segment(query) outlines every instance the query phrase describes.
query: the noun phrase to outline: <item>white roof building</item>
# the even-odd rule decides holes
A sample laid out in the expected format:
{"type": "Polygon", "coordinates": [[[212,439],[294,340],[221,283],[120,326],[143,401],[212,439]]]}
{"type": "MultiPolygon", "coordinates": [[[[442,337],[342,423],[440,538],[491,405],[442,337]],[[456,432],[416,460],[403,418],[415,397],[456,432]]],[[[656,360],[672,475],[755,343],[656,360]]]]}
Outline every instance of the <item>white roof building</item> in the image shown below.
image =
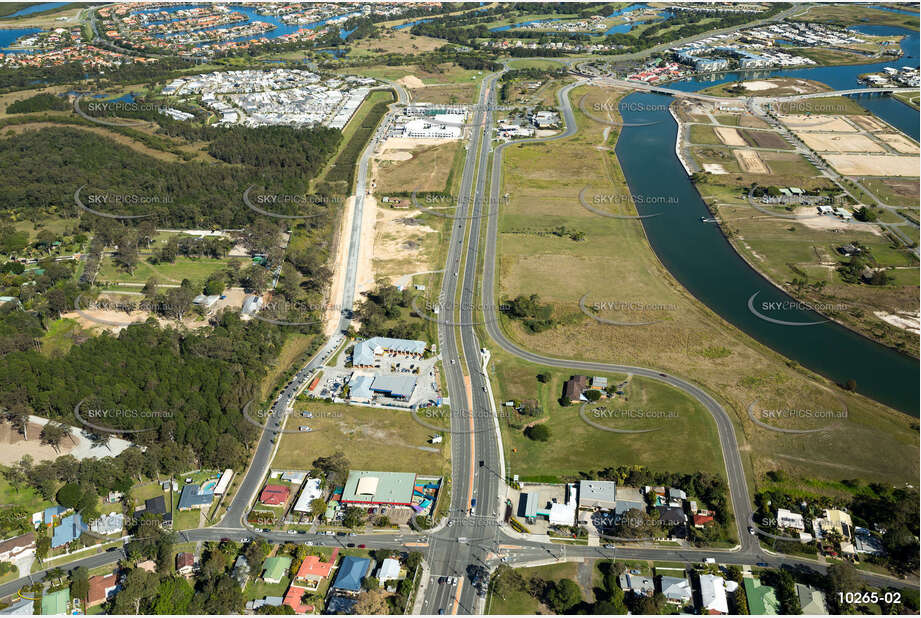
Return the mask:
{"type": "Polygon", "coordinates": [[[215,495],[223,495],[227,490],[234,474],[232,469],[226,469],[222,474],[216,486],[214,491],[215,495]]]}
{"type": "Polygon", "coordinates": [[[377,575],[377,578],[382,584],[387,581],[399,578],[400,572],[400,563],[396,560],[392,558],[385,558],[382,562],[377,575]]]}
{"type": "Polygon", "coordinates": [[[311,503],[315,499],[322,497],[322,491],[320,485],[320,479],[308,478],[304,483],[300,494],[293,508],[294,512],[309,512],[311,503]]]}
{"type": "Polygon", "coordinates": [[[567,486],[568,496],[568,500],[566,504],[556,503],[552,503],[548,516],[549,522],[552,525],[574,526],[575,522],[577,506],[576,491],[576,484],[570,484],[567,486]]]}
{"type": "Polygon", "coordinates": [[[699,577],[700,583],[702,605],[706,613],[728,614],[728,604],[724,579],[713,575],[706,574],[699,577]]]}
{"type": "Polygon", "coordinates": [[[777,527],[787,529],[795,529],[803,532],[805,529],[804,521],[802,515],[801,515],[782,508],[777,510],[777,527]]]}
{"type": "Polygon", "coordinates": [[[120,513],[109,513],[101,516],[89,525],[91,531],[101,535],[110,535],[120,532],[124,526],[124,515],[120,513]]]}

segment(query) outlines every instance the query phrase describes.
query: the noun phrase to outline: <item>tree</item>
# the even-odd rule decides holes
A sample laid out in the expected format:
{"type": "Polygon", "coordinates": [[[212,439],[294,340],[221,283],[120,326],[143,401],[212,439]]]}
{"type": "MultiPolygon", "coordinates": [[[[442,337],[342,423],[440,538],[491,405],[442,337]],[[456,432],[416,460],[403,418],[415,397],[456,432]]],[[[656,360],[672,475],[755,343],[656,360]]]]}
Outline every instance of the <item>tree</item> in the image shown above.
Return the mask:
{"type": "Polygon", "coordinates": [[[40,433],[40,439],[42,444],[46,444],[52,446],[57,451],[60,444],[66,436],[70,435],[70,429],[68,426],[54,422],[50,422],[45,424],[40,433]]]}
{"type": "Polygon", "coordinates": [[[385,615],[390,613],[383,590],[365,590],[359,593],[354,609],[354,613],[360,615],[385,615]]]}
{"type": "Polygon", "coordinates": [[[338,451],[330,456],[317,458],[313,463],[314,468],[320,471],[325,475],[328,482],[332,485],[339,485],[344,483],[350,464],[343,451],[338,451]]]}
{"type": "Polygon", "coordinates": [[[314,518],[318,518],[324,515],[326,511],[326,502],[321,498],[316,498],[310,501],[310,510],[311,514],[314,518]]]}
{"type": "Polygon", "coordinates": [[[583,393],[587,400],[594,402],[600,400],[602,394],[600,390],[590,389],[586,389],[583,393]]]}
{"type": "Polygon", "coordinates": [[[87,567],[81,566],[71,571],[70,576],[71,581],[70,586],[70,593],[72,597],[85,601],[89,592],[88,573],[87,567]]]}
{"type": "Polygon", "coordinates": [[[550,436],[550,429],[544,424],[529,425],[525,430],[525,435],[532,440],[544,442],[548,441],[550,436]]]}
{"type": "Polygon", "coordinates": [[[577,583],[570,579],[563,579],[549,584],[548,585],[545,601],[550,608],[557,614],[563,614],[572,608],[581,601],[581,592],[577,583]]]}
{"type": "Polygon", "coordinates": [[[343,524],[349,528],[356,528],[365,524],[365,511],[359,507],[348,507],[345,512],[343,519],[343,524]]]}
{"type": "Polygon", "coordinates": [[[79,484],[75,483],[68,483],[59,490],[57,494],[57,502],[66,508],[75,508],[79,502],[83,494],[83,492],[79,484]]]}
{"type": "Polygon", "coordinates": [[[537,380],[542,383],[547,383],[551,380],[551,375],[547,372],[542,372],[537,374],[537,380]]]}
{"type": "Polygon", "coordinates": [[[380,583],[377,578],[372,576],[367,576],[362,581],[362,587],[366,590],[376,590],[380,588],[380,583]]]}
{"type": "Polygon", "coordinates": [[[864,589],[857,575],[856,568],[849,562],[841,562],[829,566],[826,573],[826,588],[829,593],[827,597],[833,608],[837,611],[848,609],[848,604],[838,604],[838,593],[858,592],[864,589]]]}

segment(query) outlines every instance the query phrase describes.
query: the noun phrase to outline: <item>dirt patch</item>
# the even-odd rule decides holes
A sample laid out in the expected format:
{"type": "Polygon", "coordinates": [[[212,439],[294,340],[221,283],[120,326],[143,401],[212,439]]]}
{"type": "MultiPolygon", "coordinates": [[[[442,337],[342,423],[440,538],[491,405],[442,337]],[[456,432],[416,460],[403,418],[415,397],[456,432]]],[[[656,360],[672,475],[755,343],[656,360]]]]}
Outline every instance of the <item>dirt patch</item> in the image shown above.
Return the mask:
{"type": "Polygon", "coordinates": [[[795,131],[798,129],[816,131],[853,133],[858,132],[854,126],[845,121],[841,116],[835,115],[806,114],[804,115],[778,115],[778,119],[788,127],[795,131]]]}
{"type": "MultiPolygon", "coordinates": [[[[810,229],[825,231],[853,231],[857,224],[849,223],[835,217],[829,216],[817,216],[818,213],[814,207],[801,207],[794,210],[794,215],[805,217],[797,222],[810,229]]],[[[881,232],[877,226],[873,225],[864,225],[860,224],[860,229],[881,236],[881,232]]]]}
{"type": "Polygon", "coordinates": [[[377,219],[377,231],[375,236],[373,254],[375,275],[379,278],[387,278],[394,282],[400,277],[408,273],[421,272],[434,268],[428,249],[433,243],[430,235],[437,234],[436,230],[414,218],[420,211],[403,212],[386,209],[379,209],[377,219]]]}
{"type": "Polygon", "coordinates": [[[9,466],[16,464],[26,455],[30,455],[34,462],[53,460],[71,451],[75,446],[74,441],[68,437],[63,440],[57,450],[48,445],[41,444],[39,437],[42,426],[36,423],[28,423],[26,429],[27,440],[8,423],[2,422],[0,426],[0,465],[9,466]]]}
{"type": "Polygon", "coordinates": [[[733,151],[736,158],[740,166],[745,172],[759,174],[771,174],[770,170],[756,151],[739,149],[733,151]]]}
{"type": "Polygon", "coordinates": [[[777,133],[766,131],[741,131],[742,135],[748,143],[750,145],[762,148],[785,149],[789,149],[790,145],[777,133]]]}
{"type": "Polygon", "coordinates": [[[391,151],[380,154],[376,159],[387,161],[406,161],[412,159],[413,157],[412,153],[405,151],[391,151]]]}
{"type": "Polygon", "coordinates": [[[825,152],[885,152],[884,148],[866,136],[859,134],[845,135],[826,133],[798,132],[798,136],[807,146],[816,151],[825,152]]]}
{"type": "Polygon", "coordinates": [[[876,137],[887,144],[900,153],[911,154],[919,154],[919,148],[918,144],[912,141],[903,135],[895,133],[881,133],[876,135],[876,137]]]}
{"type": "Polygon", "coordinates": [[[709,163],[704,163],[703,165],[704,171],[713,174],[728,174],[727,170],[721,164],[709,163]]]}
{"type": "Polygon", "coordinates": [[[919,157],[890,155],[850,154],[829,154],[824,157],[835,169],[839,174],[851,176],[894,176],[915,177],[919,176],[919,157]]]}
{"type": "Polygon", "coordinates": [[[866,115],[862,116],[857,115],[850,117],[850,121],[855,123],[863,129],[870,132],[885,131],[889,130],[890,128],[886,123],[874,117],[866,115]]]}
{"type": "Polygon", "coordinates": [[[409,89],[420,88],[425,86],[422,80],[417,77],[413,75],[407,75],[395,81],[399,84],[409,89]]]}
{"type": "Polygon", "coordinates": [[[723,127],[714,127],[714,131],[721,141],[725,144],[731,146],[745,146],[746,142],[745,141],[736,129],[723,127]]]}
{"type": "Polygon", "coordinates": [[[898,314],[891,314],[877,310],[874,315],[885,322],[899,328],[913,333],[917,335],[921,333],[921,315],[917,314],[902,313],[898,314]]]}

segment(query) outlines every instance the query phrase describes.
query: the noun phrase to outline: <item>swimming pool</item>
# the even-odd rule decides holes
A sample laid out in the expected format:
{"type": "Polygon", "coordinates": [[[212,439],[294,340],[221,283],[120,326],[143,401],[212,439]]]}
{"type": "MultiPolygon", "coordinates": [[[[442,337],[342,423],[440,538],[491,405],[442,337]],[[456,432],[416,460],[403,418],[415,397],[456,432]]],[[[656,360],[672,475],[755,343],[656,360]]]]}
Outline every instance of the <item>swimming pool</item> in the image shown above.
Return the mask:
{"type": "Polygon", "coordinates": [[[202,484],[200,491],[201,494],[209,493],[213,493],[215,488],[217,484],[217,480],[208,480],[202,484]]]}

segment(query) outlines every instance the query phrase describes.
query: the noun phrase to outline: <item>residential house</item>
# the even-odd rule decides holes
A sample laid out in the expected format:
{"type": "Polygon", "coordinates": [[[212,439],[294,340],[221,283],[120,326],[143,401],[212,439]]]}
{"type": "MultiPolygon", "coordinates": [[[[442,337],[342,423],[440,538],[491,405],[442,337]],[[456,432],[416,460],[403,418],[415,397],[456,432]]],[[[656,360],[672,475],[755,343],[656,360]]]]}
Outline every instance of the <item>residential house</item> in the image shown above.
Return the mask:
{"type": "Polygon", "coordinates": [[[183,511],[202,508],[208,506],[212,503],[214,496],[214,492],[202,492],[200,485],[191,483],[184,486],[180,495],[178,510],[183,511]]]}
{"type": "Polygon", "coordinates": [[[190,552],[178,552],[175,558],[176,566],[176,570],[178,574],[185,576],[191,575],[194,571],[195,559],[195,555],[190,552]]]}
{"type": "Polygon", "coordinates": [[[645,512],[646,508],[646,503],[643,494],[640,489],[632,487],[621,486],[617,488],[615,514],[620,516],[632,509],[645,512]]]}
{"type": "Polygon", "coordinates": [[[313,611],[314,607],[303,602],[303,596],[311,591],[307,588],[291,584],[287,590],[282,603],[292,608],[295,614],[302,615],[313,611]]]}
{"type": "Polygon", "coordinates": [[[724,578],[718,576],[707,574],[699,576],[702,607],[705,614],[712,615],[723,615],[728,614],[728,603],[724,578]]]}
{"type": "Polygon", "coordinates": [[[655,591],[655,586],[653,580],[649,577],[633,574],[628,571],[624,573],[620,576],[618,581],[619,585],[624,592],[631,592],[635,595],[640,596],[646,596],[650,597],[654,595],[655,591]]]}
{"type": "Polygon", "coordinates": [[[692,517],[694,527],[701,529],[705,527],[706,525],[714,522],[714,516],[709,514],[694,513],[692,517]]]}
{"type": "Polygon", "coordinates": [[[241,553],[236,559],[231,575],[241,588],[244,588],[249,578],[251,569],[249,563],[241,553]]]}
{"type": "Polygon", "coordinates": [[[321,581],[328,578],[335,565],[338,554],[338,548],[334,549],[329,561],[323,561],[320,557],[313,555],[307,555],[302,562],[295,577],[295,580],[308,582],[308,588],[316,589],[321,581]]]}
{"type": "Polygon", "coordinates": [[[264,488],[260,495],[259,501],[264,504],[272,506],[278,506],[286,503],[290,495],[290,487],[283,485],[271,484],[267,484],[264,488]]]}
{"type": "Polygon", "coordinates": [[[73,513],[62,518],[60,524],[53,529],[52,536],[51,547],[55,548],[64,546],[80,537],[88,528],[82,521],[80,513],[73,513]]]}
{"type": "Polygon", "coordinates": [[[571,377],[564,385],[564,391],[563,398],[573,403],[578,403],[582,401],[582,394],[588,385],[588,380],[587,376],[581,375],[577,375],[571,377]]]}
{"type": "Polygon", "coordinates": [[[265,559],[263,566],[262,579],[267,583],[280,583],[288,572],[292,562],[292,558],[288,556],[276,556],[265,559]]]}
{"type": "Polygon", "coordinates": [[[841,536],[845,541],[849,541],[852,537],[853,529],[853,525],[849,514],[839,509],[825,509],[823,513],[823,517],[815,519],[813,523],[816,538],[821,539],[826,535],[833,532],[841,536]]]}
{"type": "Polygon", "coordinates": [[[88,608],[102,604],[113,597],[117,589],[118,581],[117,575],[113,572],[106,575],[97,575],[89,578],[88,582],[89,586],[86,604],[88,608]]]}
{"type": "Polygon", "coordinates": [[[659,581],[660,589],[667,602],[681,606],[687,605],[691,603],[693,599],[693,593],[690,582],[687,578],[683,577],[660,576],[659,581]]]}
{"type": "Polygon", "coordinates": [[[120,533],[124,527],[124,514],[112,512],[101,516],[91,523],[89,527],[91,531],[104,536],[120,533]]]}
{"type": "Polygon", "coordinates": [[[377,574],[377,578],[382,585],[387,581],[399,579],[401,567],[398,560],[391,558],[387,558],[382,561],[377,574]]]}
{"type": "Polygon", "coordinates": [[[22,599],[4,608],[0,609],[0,615],[31,616],[35,614],[34,607],[34,600],[30,599],[22,599]]]}
{"type": "Polygon", "coordinates": [[[606,377],[594,376],[591,380],[591,389],[604,391],[608,385],[608,381],[606,377]]]}
{"type": "Polygon", "coordinates": [[[802,514],[792,512],[783,508],[777,510],[777,527],[783,529],[794,529],[800,531],[805,531],[805,526],[802,514]]]}
{"type": "Polygon", "coordinates": [[[34,553],[35,547],[35,537],[34,533],[30,532],[25,534],[2,541],[0,541],[0,562],[13,562],[21,558],[34,553]]]}
{"type": "Polygon", "coordinates": [[[749,615],[776,615],[779,613],[780,605],[773,587],[764,585],[761,583],[759,578],[747,576],[743,578],[743,584],[749,608],[749,615]]]}
{"type": "Polygon", "coordinates": [[[361,589],[361,585],[370,568],[371,563],[370,559],[351,556],[345,556],[340,564],[337,575],[333,583],[332,588],[337,591],[349,594],[357,594],[361,589]]]}
{"type": "Polygon", "coordinates": [[[807,585],[796,583],[795,590],[799,600],[802,615],[827,615],[828,611],[824,593],[807,585]]]}

